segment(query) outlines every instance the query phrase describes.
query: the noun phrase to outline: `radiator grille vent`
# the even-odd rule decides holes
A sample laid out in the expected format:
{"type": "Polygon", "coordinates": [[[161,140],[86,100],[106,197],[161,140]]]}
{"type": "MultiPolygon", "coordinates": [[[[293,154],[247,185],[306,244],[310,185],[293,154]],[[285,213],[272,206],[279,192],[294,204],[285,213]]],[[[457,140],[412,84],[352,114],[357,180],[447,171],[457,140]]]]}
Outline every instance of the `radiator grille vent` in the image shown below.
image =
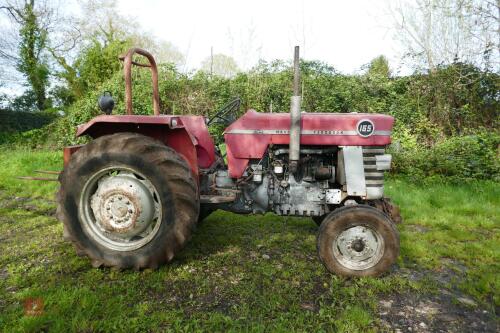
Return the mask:
{"type": "Polygon", "coordinates": [[[376,160],[375,156],[379,155],[383,155],[385,152],[385,148],[382,146],[363,146],[363,158],[366,186],[369,187],[383,187],[384,181],[384,176],[383,171],[377,170],[376,160]]]}

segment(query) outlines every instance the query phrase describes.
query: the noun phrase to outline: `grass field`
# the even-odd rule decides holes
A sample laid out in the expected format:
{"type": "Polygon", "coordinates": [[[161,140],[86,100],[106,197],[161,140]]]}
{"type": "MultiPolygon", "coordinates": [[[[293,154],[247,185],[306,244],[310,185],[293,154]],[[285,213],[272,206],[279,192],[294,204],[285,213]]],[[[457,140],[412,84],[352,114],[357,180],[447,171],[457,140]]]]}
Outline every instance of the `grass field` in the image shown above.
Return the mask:
{"type": "Polygon", "coordinates": [[[241,216],[219,211],[211,215],[197,230],[188,246],[171,264],[156,271],[122,271],[92,268],[88,260],[77,256],[72,246],[62,240],[62,226],[55,218],[54,194],[57,183],[43,183],[18,180],[14,176],[32,174],[35,169],[56,170],[61,168],[61,154],[52,152],[4,151],[0,152],[0,330],[7,332],[26,331],[84,332],[101,331],[116,332],[155,331],[247,331],[358,332],[406,330],[410,327],[415,331],[495,331],[499,328],[497,316],[500,304],[500,188],[496,182],[477,182],[460,185],[437,183],[414,184],[402,179],[389,179],[385,190],[401,208],[404,221],[398,228],[401,234],[401,255],[392,272],[380,278],[344,279],[328,274],[316,257],[316,225],[307,218],[285,218],[270,214],[263,216],[241,216]],[[23,305],[27,299],[41,299],[44,309],[38,316],[25,313],[23,305]]]}

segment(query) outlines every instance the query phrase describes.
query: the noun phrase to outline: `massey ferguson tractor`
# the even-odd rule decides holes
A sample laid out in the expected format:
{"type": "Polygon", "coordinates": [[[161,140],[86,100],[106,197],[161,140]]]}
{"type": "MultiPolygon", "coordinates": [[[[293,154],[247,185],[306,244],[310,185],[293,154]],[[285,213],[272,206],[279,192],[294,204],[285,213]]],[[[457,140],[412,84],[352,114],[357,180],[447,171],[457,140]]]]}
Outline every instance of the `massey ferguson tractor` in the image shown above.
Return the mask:
{"type": "Polygon", "coordinates": [[[95,267],[104,266],[141,269],[157,267],[172,260],[188,241],[197,224],[214,211],[219,209],[240,214],[261,214],[269,212],[285,216],[311,217],[319,226],[317,248],[320,260],[330,272],[345,276],[375,276],[387,271],[397,258],[399,251],[399,237],[395,225],[400,219],[397,208],[384,198],[384,171],[390,170],[391,156],[383,150],[391,141],[391,131],[394,119],[389,115],[356,113],[304,113],[301,108],[298,47],[295,47],[293,94],[289,113],[266,113],[250,110],[231,123],[233,108],[225,108],[209,119],[199,115],[178,115],[160,114],[157,67],[153,56],[145,50],[133,48],[123,57],[126,88],[125,103],[127,115],[112,115],[113,101],[110,96],[102,96],[98,104],[105,113],[77,127],[77,137],[88,136],[93,139],[88,144],[64,148],[64,170],[60,172],[57,217],[64,223],[64,237],[73,243],[78,254],[88,256],[95,267]],[[154,116],[133,115],[131,72],[132,65],[150,67],[152,74],[154,116]],[[208,124],[221,123],[228,125],[224,132],[225,152],[216,145],[208,130],[208,124]],[[134,53],[149,59],[149,64],[133,61],[134,53]]]}

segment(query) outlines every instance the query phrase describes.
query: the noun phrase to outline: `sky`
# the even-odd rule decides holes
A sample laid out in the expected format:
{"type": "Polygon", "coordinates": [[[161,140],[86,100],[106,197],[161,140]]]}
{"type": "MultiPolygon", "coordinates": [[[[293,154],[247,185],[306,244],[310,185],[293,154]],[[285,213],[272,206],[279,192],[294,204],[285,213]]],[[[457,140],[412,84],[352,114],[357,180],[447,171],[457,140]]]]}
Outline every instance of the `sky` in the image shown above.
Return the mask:
{"type": "MultiPolygon", "coordinates": [[[[393,39],[390,20],[385,14],[388,0],[251,0],[125,0],[117,0],[118,9],[121,15],[132,18],[139,24],[141,29],[156,37],[172,43],[185,57],[185,63],[180,70],[187,72],[200,68],[202,61],[210,56],[211,48],[214,54],[221,53],[233,57],[241,70],[248,70],[261,59],[269,61],[277,59],[292,60],[294,46],[299,44],[302,59],[324,61],[339,71],[348,74],[359,73],[363,66],[379,55],[384,55],[388,58],[393,74],[406,74],[410,71],[400,64],[397,44],[393,39]]],[[[18,96],[24,89],[21,81],[17,83],[11,82],[0,88],[0,92],[18,96]]],[[[63,0],[65,9],[75,13],[79,12],[78,0],[63,0]]]]}
{"type": "Polygon", "coordinates": [[[357,73],[361,67],[377,56],[382,54],[388,57],[393,68],[397,72],[399,65],[397,47],[389,30],[390,24],[384,17],[383,13],[386,6],[386,0],[307,0],[251,0],[213,0],[207,1],[183,0],[179,1],[143,0],[118,0],[119,11],[124,15],[134,17],[143,28],[158,37],[171,42],[186,56],[185,70],[197,69],[203,60],[209,56],[212,47],[214,54],[222,53],[233,57],[241,69],[247,69],[256,64],[259,59],[269,60],[278,59],[290,60],[293,56],[293,47],[297,45],[301,46],[301,57],[310,60],[322,60],[344,73],[357,73]]]}

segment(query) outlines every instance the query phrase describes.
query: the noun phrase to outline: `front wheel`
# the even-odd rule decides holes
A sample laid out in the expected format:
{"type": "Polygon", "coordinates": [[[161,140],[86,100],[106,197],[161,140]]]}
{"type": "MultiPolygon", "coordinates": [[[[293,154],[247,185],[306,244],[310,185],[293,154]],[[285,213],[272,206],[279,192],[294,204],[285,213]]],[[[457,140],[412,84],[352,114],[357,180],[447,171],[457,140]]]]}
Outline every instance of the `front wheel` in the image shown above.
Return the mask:
{"type": "Polygon", "coordinates": [[[399,254],[399,235],[394,225],[386,215],[372,207],[364,205],[359,205],[340,208],[329,214],[323,221],[319,230],[317,242],[317,247],[320,260],[330,272],[343,276],[359,277],[364,276],[377,276],[387,271],[396,260],[399,254]]]}

